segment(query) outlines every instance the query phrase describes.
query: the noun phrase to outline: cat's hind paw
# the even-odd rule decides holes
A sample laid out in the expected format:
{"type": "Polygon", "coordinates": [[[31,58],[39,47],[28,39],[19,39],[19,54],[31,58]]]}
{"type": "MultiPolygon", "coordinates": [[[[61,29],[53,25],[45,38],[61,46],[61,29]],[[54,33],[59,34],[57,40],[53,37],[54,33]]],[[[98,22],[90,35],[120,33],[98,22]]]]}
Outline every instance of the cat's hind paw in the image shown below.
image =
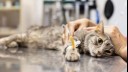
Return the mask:
{"type": "Polygon", "coordinates": [[[66,60],[71,62],[78,61],[80,59],[80,55],[77,48],[72,48],[72,46],[68,46],[65,51],[65,55],[64,53],[65,56],[64,56],[66,60]]]}

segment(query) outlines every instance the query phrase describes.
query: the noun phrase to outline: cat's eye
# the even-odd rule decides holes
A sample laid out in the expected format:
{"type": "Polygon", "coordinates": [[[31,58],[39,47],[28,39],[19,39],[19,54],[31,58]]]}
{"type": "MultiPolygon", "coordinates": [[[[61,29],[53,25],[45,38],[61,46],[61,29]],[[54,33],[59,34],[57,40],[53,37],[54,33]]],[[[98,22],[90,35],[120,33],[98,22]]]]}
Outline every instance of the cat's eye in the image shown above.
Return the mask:
{"type": "Polygon", "coordinates": [[[103,41],[100,37],[98,40],[98,44],[102,44],[103,42],[103,41]]]}

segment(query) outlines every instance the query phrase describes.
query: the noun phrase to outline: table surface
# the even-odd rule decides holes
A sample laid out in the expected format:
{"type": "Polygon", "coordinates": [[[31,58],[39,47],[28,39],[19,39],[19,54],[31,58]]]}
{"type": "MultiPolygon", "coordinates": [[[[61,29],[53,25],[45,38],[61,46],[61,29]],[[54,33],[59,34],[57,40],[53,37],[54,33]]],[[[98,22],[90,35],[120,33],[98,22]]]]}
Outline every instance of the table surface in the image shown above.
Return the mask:
{"type": "Polygon", "coordinates": [[[24,48],[22,49],[16,49],[0,50],[0,72],[127,72],[127,63],[124,62],[119,56],[115,56],[102,58],[96,58],[86,55],[81,55],[80,61],[76,62],[69,62],[65,61],[61,52],[60,51],[44,50],[29,50],[24,48]]]}

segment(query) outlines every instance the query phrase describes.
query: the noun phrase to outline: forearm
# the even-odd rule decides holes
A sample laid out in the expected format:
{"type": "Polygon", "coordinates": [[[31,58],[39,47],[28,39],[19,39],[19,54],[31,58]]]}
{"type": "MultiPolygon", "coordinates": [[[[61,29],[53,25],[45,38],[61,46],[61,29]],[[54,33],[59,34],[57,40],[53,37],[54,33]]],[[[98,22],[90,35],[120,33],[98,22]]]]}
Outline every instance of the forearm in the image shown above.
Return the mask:
{"type": "Polygon", "coordinates": [[[126,45],[123,49],[122,47],[118,54],[121,58],[127,62],[127,47],[126,45]]]}

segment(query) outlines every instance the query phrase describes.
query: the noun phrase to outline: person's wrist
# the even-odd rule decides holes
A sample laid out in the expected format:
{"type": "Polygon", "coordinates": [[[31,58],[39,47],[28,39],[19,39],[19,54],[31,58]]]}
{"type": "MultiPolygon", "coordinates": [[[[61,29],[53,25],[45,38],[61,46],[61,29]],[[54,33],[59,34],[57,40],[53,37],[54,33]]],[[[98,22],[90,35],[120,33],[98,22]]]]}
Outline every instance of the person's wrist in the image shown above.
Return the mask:
{"type": "Polygon", "coordinates": [[[127,45],[120,50],[118,55],[124,60],[127,62],[127,45]]]}
{"type": "Polygon", "coordinates": [[[121,55],[123,52],[126,46],[127,45],[123,46],[117,49],[116,52],[117,55],[121,55]]]}
{"type": "Polygon", "coordinates": [[[122,48],[118,48],[120,49],[116,50],[116,54],[119,55],[121,55],[122,51],[122,48]]]}

